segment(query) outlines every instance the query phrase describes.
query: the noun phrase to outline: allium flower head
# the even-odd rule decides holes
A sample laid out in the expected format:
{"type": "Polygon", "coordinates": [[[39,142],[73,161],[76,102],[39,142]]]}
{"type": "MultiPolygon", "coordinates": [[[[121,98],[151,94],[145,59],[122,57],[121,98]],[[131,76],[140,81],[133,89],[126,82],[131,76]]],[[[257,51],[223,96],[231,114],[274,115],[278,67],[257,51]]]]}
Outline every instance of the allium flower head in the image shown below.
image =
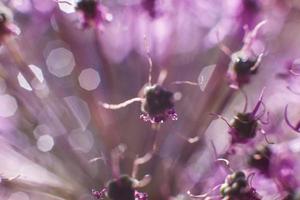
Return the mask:
{"type": "Polygon", "coordinates": [[[140,118],[146,122],[157,123],[162,123],[169,119],[173,120],[177,120],[177,114],[175,111],[173,99],[173,93],[167,90],[166,90],[161,86],[157,84],[154,85],[145,87],[143,97],[136,97],[119,104],[109,104],[100,102],[100,103],[104,108],[109,109],[119,109],[128,105],[135,102],[141,102],[141,111],[143,112],[140,116],[140,118]]]}
{"type": "Polygon", "coordinates": [[[0,200],[230,200],[299,200],[300,182],[300,136],[295,132],[300,132],[299,96],[299,83],[300,5],[299,0],[114,0],[0,0],[0,61],[0,200]],[[20,32],[14,24],[20,25],[24,31],[21,37],[13,37],[20,32]],[[181,84],[193,85],[193,89],[177,86],[181,84]],[[82,30],[73,26],[78,20],[82,30]],[[224,120],[213,120],[210,114],[224,120]],[[227,54],[221,56],[218,47],[227,54]],[[102,103],[102,100],[112,102],[117,104],[102,103]],[[267,134],[274,143],[268,143],[267,134]],[[275,76],[281,71],[280,80],[275,76]],[[222,45],[221,40],[229,46],[222,45]],[[179,112],[180,120],[176,119],[179,112]]]}
{"type": "MultiPolygon", "coordinates": [[[[150,58],[146,37],[145,39],[145,45],[147,53],[147,58],[149,65],[148,83],[145,84],[144,88],[142,88],[143,93],[141,97],[136,97],[119,104],[115,104],[100,103],[104,108],[111,109],[119,109],[128,105],[135,102],[141,102],[141,111],[143,112],[139,117],[146,122],[157,123],[164,123],[168,119],[177,120],[177,114],[175,111],[174,104],[173,93],[163,88],[162,84],[166,78],[167,74],[167,70],[161,70],[158,79],[157,83],[152,84],[152,73],[153,63],[151,57],[150,58]]],[[[181,82],[180,80],[179,84],[185,84],[185,81],[181,82]]],[[[188,81],[186,81],[190,84],[195,84],[188,81]]]]}

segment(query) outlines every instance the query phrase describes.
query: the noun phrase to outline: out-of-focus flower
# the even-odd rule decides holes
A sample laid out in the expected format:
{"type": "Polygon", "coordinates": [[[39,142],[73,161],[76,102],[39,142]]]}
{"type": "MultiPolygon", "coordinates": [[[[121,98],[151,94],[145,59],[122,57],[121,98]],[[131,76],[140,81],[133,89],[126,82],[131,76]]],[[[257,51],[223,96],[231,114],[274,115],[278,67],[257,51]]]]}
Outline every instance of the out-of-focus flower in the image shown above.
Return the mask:
{"type": "Polygon", "coordinates": [[[265,110],[262,111],[262,114],[258,112],[260,108],[263,104],[262,100],[263,96],[264,88],[260,95],[259,99],[254,108],[251,112],[246,112],[247,108],[247,101],[245,104],[244,110],[243,112],[239,112],[234,118],[231,123],[227,122],[227,120],[218,114],[217,116],[225,121],[229,127],[229,133],[231,136],[231,142],[232,144],[239,143],[247,143],[248,141],[256,136],[256,132],[259,131],[264,132],[259,123],[260,123],[262,117],[265,113],[265,110]]]}
{"type": "Polygon", "coordinates": [[[17,35],[20,33],[20,29],[14,24],[13,23],[13,15],[9,8],[8,8],[1,3],[0,4],[0,43],[2,43],[5,38],[12,35],[17,35]]]}
{"type": "Polygon", "coordinates": [[[267,145],[264,145],[259,147],[249,156],[248,162],[249,166],[250,166],[257,169],[261,172],[266,175],[269,175],[270,171],[270,167],[272,155],[272,151],[271,150],[267,145]]]}
{"type": "Polygon", "coordinates": [[[79,20],[83,28],[94,27],[102,29],[104,28],[104,23],[112,21],[113,17],[112,15],[105,6],[100,3],[99,0],[78,0],[78,2],[74,2],[61,0],[57,0],[59,4],[66,4],[73,7],[77,11],[79,16],[79,20]]]}
{"type": "Polygon", "coordinates": [[[136,102],[141,102],[141,111],[143,112],[140,117],[140,118],[146,122],[148,121],[152,123],[162,123],[166,121],[168,119],[177,120],[177,115],[174,108],[173,95],[173,93],[162,88],[162,86],[158,85],[154,85],[145,87],[143,96],[142,97],[138,97],[131,99],[119,104],[109,104],[100,102],[100,105],[107,109],[119,109],[125,107],[130,104],[136,102]]]}
{"type": "Polygon", "coordinates": [[[81,22],[83,26],[84,27],[95,26],[99,26],[101,27],[104,22],[109,22],[113,19],[112,14],[110,14],[107,8],[100,4],[101,3],[97,0],[80,0],[77,4],[75,9],[82,13],[81,22]]]}
{"type": "Polygon", "coordinates": [[[246,32],[243,40],[244,44],[241,50],[232,54],[232,56],[228,49],[224,49],[225,53],[229,55],[231,55],[231,62],[229,66],[228,73],[230,84],[232,88],[238,88],[247,83],[249,83],[250,79],[250,76],[256,73],[261,62],[262,57],[264,53],[262,53],[257,56],[252,48],[253,43],[257,36],[258,31],[266,22],[267,21],[263,21],[256,25],[256,27],[251,31],[249,31],[247,27],[245,30],[246,32]]]}
{"type": "Polygon", "coordinates": [[[107,186],[108,187],[103,189],[99,192],[100,191],[93,191],[93,196],[94,196],[98,199],[104,199],[107,194],[108,199],[115,200],[148,200],[148,195],[145,193],[141,193],[135,190],[134,187],[134,183],[137,181],[132,179],[127,175],[123,175],[118,178],[118,179],[110,181],[107,186]]]}
{"type": "Polygon", "coordinates": [[[141,5],[142,3],[143,8],[149,13],[149,16],[154,17],[156,17],[157,14],[156,7],[157,0],[142,0],[141,5]]]}

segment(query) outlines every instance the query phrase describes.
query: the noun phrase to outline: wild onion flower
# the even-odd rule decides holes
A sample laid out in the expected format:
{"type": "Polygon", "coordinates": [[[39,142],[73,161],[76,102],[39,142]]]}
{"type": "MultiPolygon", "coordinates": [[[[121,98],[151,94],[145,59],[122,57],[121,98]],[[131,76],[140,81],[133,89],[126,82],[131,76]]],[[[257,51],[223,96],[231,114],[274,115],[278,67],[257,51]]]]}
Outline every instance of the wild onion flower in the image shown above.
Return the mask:
{"type": "Polygon", "coordinates": [[[227,122],[227,120],[218,114],[217,116],[226,122],[229,128],[229,133],[231,136],[231,142],[232,144],[239,143],[245,143],[256,136],[256,132],[259,131],[263,134],[265,134],[265,131],[260,126],[269,122],[265,122],[260,118],[262,118],[266,111],[264,110],[260,113],[258,115],[259,108],[260,110],[261,105],[264,105],[262,100],[263,98],[263,94],[264,88],[262,92],[260,95],[259,99],[254,108],[251,112],[247,112],[247,98],[244,108],[243,112],[239,112],[234,118],[231,123],[227,122]]]}
{"type": "MultiPolygon", "coordinates": [[[[173,93],[163,88],[162,85],[167,75],[167,70],[162,70],[158,78],[158,82],[156,84],[152,84],[152,71],[153,65],[152,60],[147,49],[147,43],[146,45],[148,64],[149,62],[149,69],[148,82],[143,89],[143,93],[142,97],[136,97],[119,104],[109,104],[100,102],[100,105],[107,109],[119,109],[127,106],[135,102],[141,102],[141,109],[142,113],[139,117],[146,122],[148,121],[152,123],[164,123],[168,119],[177,120],[177,113],[175,112],[174,103],[173,93]]],[[[179,84],[184,84],[186,83],[191,84],[195,84],[192,82],[179,82],[179,84]]],[[[173,82],[176,83],[178,82],[173,82]]]]}
{"type": "Polygon", "coordinates": [[[154,0],[1,0],[0,9],[0,199],[7,200],[160,200],[190,200],[194,199],[243,200],[300,200],[300,175],[299,104],[300,100],[299,89],[299,15],[299,1],[281,0],[174,0],[170,1],[154,0]],[[119,102],[123,103],[112,104],[103,102],[119,102]],[[215,120],[211,115],[223,120],[215,120]],[[149,123],[142,123],[140,119],[149,123]]]}
{"type": "Polygon", "coordinates": [[[226,47],[225,46],[221,46],[221,48],[227,55],[231,57],[231,62],[229,65],[228,74],[230,85],[233,88],[238,88],[247,83],[250,81],[250,76],[256,73],[261,62],[262,57],[263,53],[258,54],[260,55],[255,55],[254,51],[252,47],[253,43],[257,36],[257,34],[259,30],[266,22],[267,21],[263,21],[256,25],[256,26],[252,31],[248,30],[248,26],[245,26],[245,35],[243,39],[244,44],[240,51],[233,53],[226,47]]]}

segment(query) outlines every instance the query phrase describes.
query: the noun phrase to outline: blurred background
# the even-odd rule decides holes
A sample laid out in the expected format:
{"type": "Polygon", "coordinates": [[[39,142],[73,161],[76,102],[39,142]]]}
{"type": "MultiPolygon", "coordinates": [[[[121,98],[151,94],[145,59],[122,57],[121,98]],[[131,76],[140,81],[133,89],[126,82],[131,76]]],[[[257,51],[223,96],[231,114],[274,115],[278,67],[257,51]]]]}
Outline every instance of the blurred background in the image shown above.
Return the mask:
{"type": "MultiPolygon", "coordinates": [[[[107,14],[108,20],[101,19],[88,26],[83,26],[84,17],[81,10],[76,9],[76,1],[69,0],[58,2],[54,0],[0,0],[10,10],[14,20],[1,25],[1,29],[9,23],[20,28],[20,34],[0,33],[0,176],[0,198],[4,200],[54,200],[58,199],[77,200],[93,200],[91,190],[103,188],[112,177],[111,153],[118,148],[122,153],[119,165],[122,174],[131,174],[134,159],[151,151],[154,137],[159,148],[150,161],[141,166],[137,178],[141,179],[145,174],[150,174],[153,178],[147,186],[138,190],[149,193],[149,200],[189,199],[185,192],[196,185],[198,195],[214,185],[213,180],[207,180],[207,172],[213,164],[214,154],[211,144],[212,140],[219,155],[224,154],[231,144],[227,126],[222,120],[216,120],[208,113],[218,113],[230,119],[238,112],[242,110],[245,100],[241,92],[229,89],[226,74],[231,58],[222,52],[218,46],[222,42],[234,52],[242,48],[246,24],[251,31],[260,21],[267,20],[266,24],[260,29],[252,47],[257,54],[265,52],[263,59],[258,71],[243,88],[249,100],[249,111],[256,103],[261,91],[265,86],[264,101],[270,114],[270,123],[264,127],[270,140],[276,142],[274,146],[293,141],[295,157],[299,159],[299,146],[297,136],[283,121],[284,107],[289,103],[289,119],[295,123],[300,119],[298,106],[299,96],[286,88],[288,86],[299,92],[299,78],[292,76],[288,71],[290,64],[298,68],[300,53],[300,2],[296,0],[153,0],[105,0],[97,2],[103,6],[99,12],[107,14]],[[98,102],[119,103],[138,96],[141,90],[148,80],[149,65],[147,59],[147,50],[153,62],[153,82],[156,82],[161,70],[166,70],[168,74],[163,86],[174,93],[175,104],[178,120],[165,122],[157,129],[140,119],[141,110],[139,102],[118,110],[106,110],[98,102]],[[199,83],[198,85],[175,85],[173,81],[188,81],[199,83]]],[[[241,169],[245,168],[242,158],[245,153],[231,160],[231,166],[241,169]]],[[[260,135],[255,139],[254,144],[265,143],[264,137],[260,135]]],[[[274,199],[271,192],[263,191],[266,199],[274,199]]]]}

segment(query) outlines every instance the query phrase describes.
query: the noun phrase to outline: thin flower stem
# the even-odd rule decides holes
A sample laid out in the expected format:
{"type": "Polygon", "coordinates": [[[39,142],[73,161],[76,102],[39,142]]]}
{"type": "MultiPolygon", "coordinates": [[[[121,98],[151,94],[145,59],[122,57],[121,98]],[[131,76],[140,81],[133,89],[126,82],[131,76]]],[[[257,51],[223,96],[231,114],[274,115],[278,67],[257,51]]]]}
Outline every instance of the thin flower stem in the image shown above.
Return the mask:
{"type": "Polygon", "coordinates": [[[118,104],[109,104],[98,101],[100,102],[98,102],[99,104],[100,105],[106,109],[115,110],[126,107],[127,106],[135,102],[142,102],[142,98],[137,97],[135,98],[130,99],[118,104]]]}
{"type": "Polygon", "coordinates": [[[134,178],[136,178],[138,173],[139,167],[141,165],[146,163],[151,160],[152,157],[154,152],[152,151],[147,153],[142,157],[139,157],[134,160],[132,173],[131,177],[134,178]]]}
{"type": "Polygon", "coordinates": [[[186,85],[199,86],[199,84],[195,82],[189,81],[175,81],[170,84],[182,85],[186,85]]]}
{"type": "Polygon", "coordinates": [[[214,116],[222,120],[226,123],[229,128],[232,128],[231,124],[230,124],[226,118],[221,115],[213,113],[210,113],[210,115],[214,116]]]}
{"type": "Polygon", "coordinates": [[[295,131],[299,133],[300,133],[300,129],[299,131],[300,127],[300,123],[299,123],[295,126],[291,123],[288,117],[288,105],[286,105],[284,115],[285,120],[288,126],[295,131]]]}
{"type": "Polygon", "coordinates": [[[192,194],[190,191],[187,191],[187,194],[192,198],[198,198],[202,199],[205,198],[211,193],[215,191],[221,187],[222,185],[223,184],[218,184],[220,185],[217,185],[209,191],[208,192],[203,194],[197,195],[192,194]]]}
{"type": "Polygon", "coordinates": [[[244,108],[243,109],[243,113],[246,113],[248,105],[248,99],[247,95],[243,89],[240,89],[241,92],[244,97],[245,101],[244,108]]]}
{"type": "Polygon", "coordinates": [[[144,45],[147,59],[149,66],[148,79],[148,83],[150,87],[152,84],[152,76],[153,66],[153,62],[150,55],[150,51],[149,40],[148,42],[147,37],[148,36],[144,35],[144,45]]]}
{"type": "Polygon", "coordinates": [[[265,86],[262,90],[257,103],[254,108],[252,112],[252,115],[253,117],[256,116],[257,111],[259,110],[260,106],[262,103],[263,95],[265,90],[265,86]]]}

